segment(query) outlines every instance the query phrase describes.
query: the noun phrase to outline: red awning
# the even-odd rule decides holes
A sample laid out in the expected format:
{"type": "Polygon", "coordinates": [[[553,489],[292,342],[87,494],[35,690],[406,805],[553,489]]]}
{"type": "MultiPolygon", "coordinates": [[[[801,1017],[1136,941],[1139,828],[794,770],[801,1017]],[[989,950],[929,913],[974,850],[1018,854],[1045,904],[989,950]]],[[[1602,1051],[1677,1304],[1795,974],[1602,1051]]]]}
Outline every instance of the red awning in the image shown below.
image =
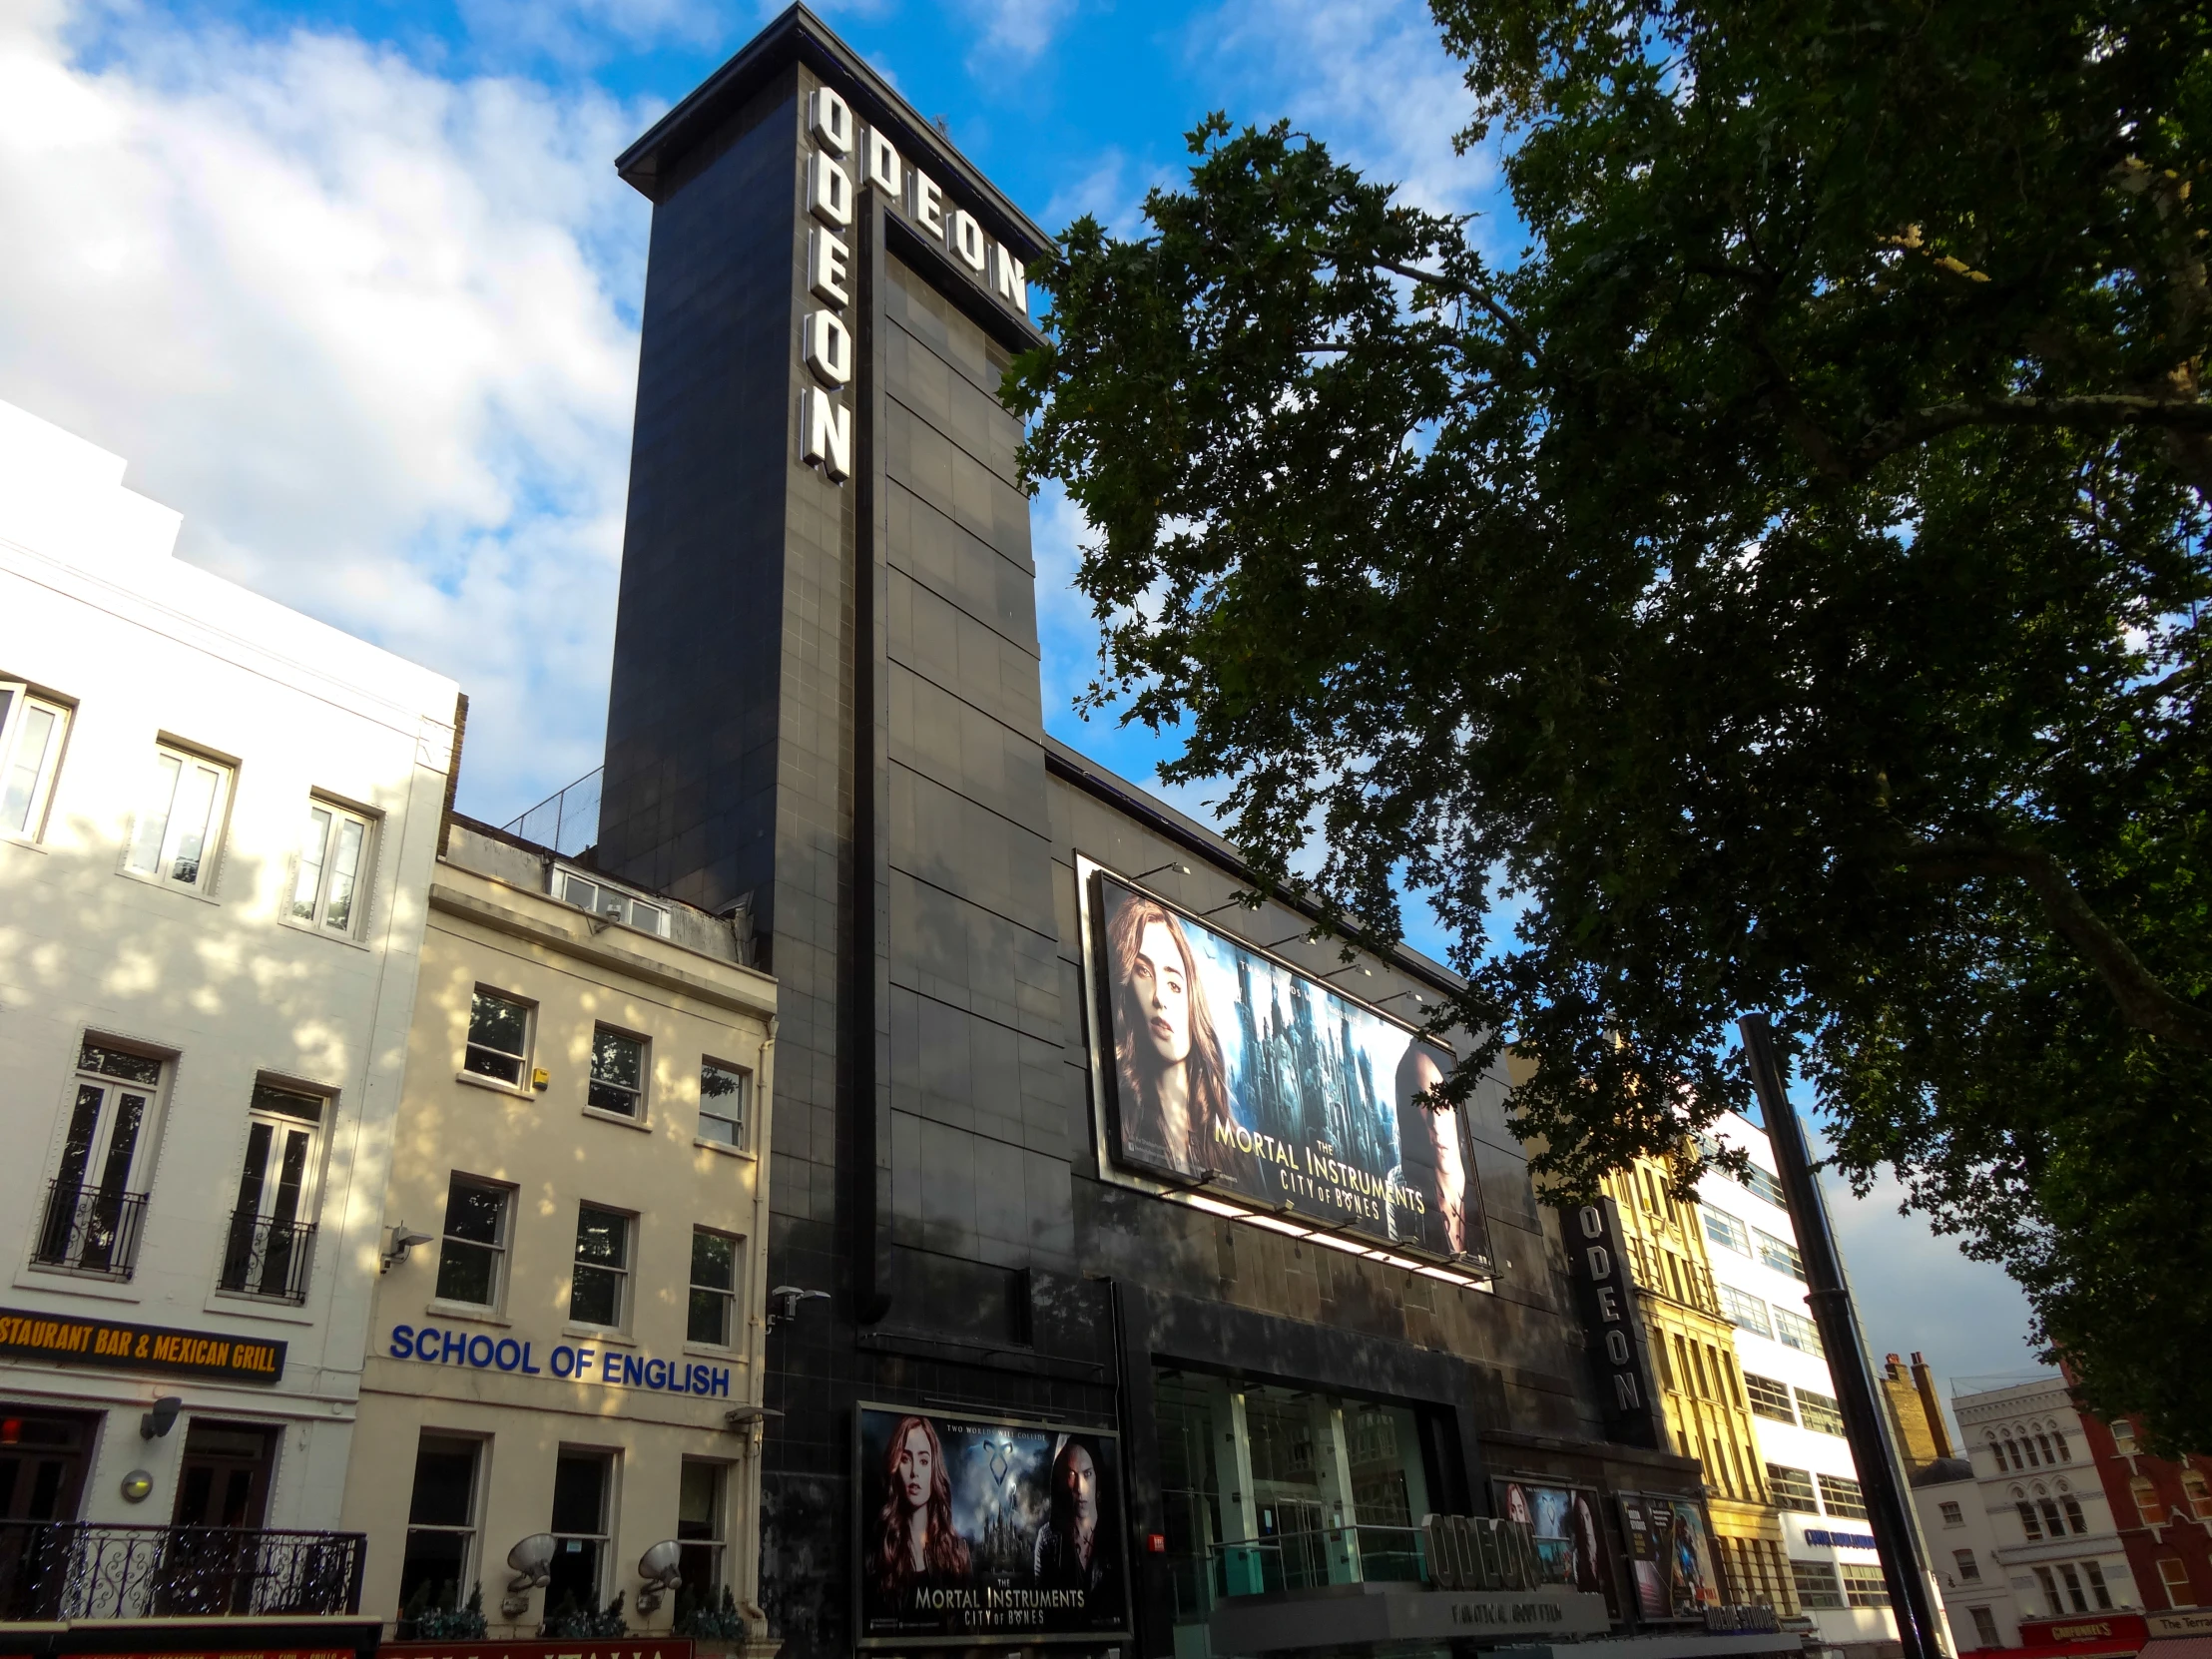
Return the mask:
{"type": "Polygon", "coordinates": [[[2212,1635],[2190,1635],[2186,1636],[2165,1636],[2152,1638],[2141,1650],[2142,1659],[2212,1659],[2212,1635]]]}
{"type": "MultiPolygon", "coordinates": [[[[2056,1643],[2030,1644],[2021,1647],[1973,1650],[1994,1656],[2000,1654],[2006,1659],[2136,1659],[2139,1652],[2145,1651],[2134,1637],[2123,1636],[2112,1639],[2056,1643]]],[[[2170,1659],[2201,1659],[2193,1652],[2189,1654],[2173,1654],[2170,1659]]],[[[2208,1644],[2204,1659],[2212,1659],[2212,1644],[2208,1644]]],[[[2169,1659],[2162,1653],[2157,1659],[2169,1659]]],[[[2184,1643],[2197,1639],[2183,1638],[2184,1643]]]]}

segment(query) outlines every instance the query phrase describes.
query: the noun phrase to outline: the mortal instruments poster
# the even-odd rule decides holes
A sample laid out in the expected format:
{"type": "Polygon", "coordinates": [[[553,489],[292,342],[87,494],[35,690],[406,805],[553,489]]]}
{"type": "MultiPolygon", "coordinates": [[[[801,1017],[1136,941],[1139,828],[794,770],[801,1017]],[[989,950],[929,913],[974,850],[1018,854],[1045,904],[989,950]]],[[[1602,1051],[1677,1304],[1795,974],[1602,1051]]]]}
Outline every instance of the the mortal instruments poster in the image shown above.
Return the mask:
{"type": "Polygon", "coordinates": [[[1118,1438],[1110,1430],[1046,1425],[863,1404],[857,1409],[857,1620],[861,1646],[1095,1639],[1129,1632],[1118,1438]]]}

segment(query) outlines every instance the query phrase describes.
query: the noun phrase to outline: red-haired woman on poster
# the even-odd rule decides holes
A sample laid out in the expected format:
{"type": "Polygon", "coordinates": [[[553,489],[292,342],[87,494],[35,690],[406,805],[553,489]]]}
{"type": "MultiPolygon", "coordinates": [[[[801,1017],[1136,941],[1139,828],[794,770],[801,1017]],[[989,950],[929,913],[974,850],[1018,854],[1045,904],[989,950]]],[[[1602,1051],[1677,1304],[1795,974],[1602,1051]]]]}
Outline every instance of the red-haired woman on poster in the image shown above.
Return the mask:
{"type": "Polygon", "coordinates": [[[1219,1140],[1216,1131],[1232,1125],[1225,1065],[1193,949],[1178,918],[1161,904],[1138,893],[1121,897],[1107,923],[1114,1015],[1115,1060],[1125,1143],[1154,1143],[1172,1169],[1195,1176],[1211,1168],[1226,1171],[1239,1159],[1234,1143],[1219,1140]]]}
{"type": "Polygon", "coordinates": [[[888,1599],[921,1582],[966,1579],[970,1570],[969,1548],[952,1526],[949,1480],[935,1424],[922,1415],[906,1415],[899,1420],[887,1444],[883,1472],[885,1495],[879,1515],[875,1545],[867,1567],[878,1591],[888,1599]]]}

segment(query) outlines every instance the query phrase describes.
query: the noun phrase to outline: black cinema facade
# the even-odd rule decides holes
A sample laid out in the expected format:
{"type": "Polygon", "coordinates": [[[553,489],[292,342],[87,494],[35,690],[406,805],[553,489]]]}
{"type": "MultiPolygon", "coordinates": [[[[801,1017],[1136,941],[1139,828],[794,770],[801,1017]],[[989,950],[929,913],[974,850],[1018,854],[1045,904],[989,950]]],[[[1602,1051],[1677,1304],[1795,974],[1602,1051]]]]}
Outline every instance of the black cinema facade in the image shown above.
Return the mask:
{"type": "MultiPolygon", "coordinates": [[[[1293,910],[1226,905],[1242,869],[1217,837],[1044,733],[1028,508],[1000,376],[1036,335],[1026,277],[1046,236],[819,19],[795,7],[645,135],[617,164],[654,210],[598,856],[607,870],[717,911],[750,902],[761,961],[780,981],[769,1282],[829,1292],[768,1338],[762,1598],[787,1656],[1007,1644],[1167,1656],[1240,1539],[1303,1547],[1344,1517],[1380,1552],[1429,1513],[1496,1514],[1500,1481],[1570,1492],[1697,1496],[1693,1463],[1604,1437],[1604,1406],[1570,1300],[1557,1220],[1539,1207],[1494,1078],[1461,1113],[1431,1111],[1419,1097],[1450,1060],[1416,1030],[1448,976],[1412,953],[1365,957],[1351,975],[1293,910]]],[[[1623,1538],[1603,1547],[1616,1606],[1634,1607],[1623,1538]]]]}

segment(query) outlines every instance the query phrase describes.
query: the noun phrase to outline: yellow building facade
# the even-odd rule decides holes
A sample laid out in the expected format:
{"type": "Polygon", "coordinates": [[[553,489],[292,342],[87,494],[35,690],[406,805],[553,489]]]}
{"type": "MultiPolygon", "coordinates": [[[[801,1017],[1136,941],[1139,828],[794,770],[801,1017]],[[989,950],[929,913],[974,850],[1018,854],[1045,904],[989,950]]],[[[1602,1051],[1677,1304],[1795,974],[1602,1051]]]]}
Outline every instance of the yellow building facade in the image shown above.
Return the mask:
{"type": "Polygon", "coordinates": [[[1704,1468],[1710,1516],[1718,1548],[1722,1598],[1732,1603],[1768,1606],[1784,1616],[1798,1613],[1779,1514],[1769,1499],[1732,1327],[1721,1313],[1696,1205],[1681,1203],[1670,1191],[1665,1165],[1641,1159],[1633,1167],[1605,1178],[1603,1190],[1617,1205],[1661,1388],[1670,1450],[1698,1460],[1704,1468]]]}

